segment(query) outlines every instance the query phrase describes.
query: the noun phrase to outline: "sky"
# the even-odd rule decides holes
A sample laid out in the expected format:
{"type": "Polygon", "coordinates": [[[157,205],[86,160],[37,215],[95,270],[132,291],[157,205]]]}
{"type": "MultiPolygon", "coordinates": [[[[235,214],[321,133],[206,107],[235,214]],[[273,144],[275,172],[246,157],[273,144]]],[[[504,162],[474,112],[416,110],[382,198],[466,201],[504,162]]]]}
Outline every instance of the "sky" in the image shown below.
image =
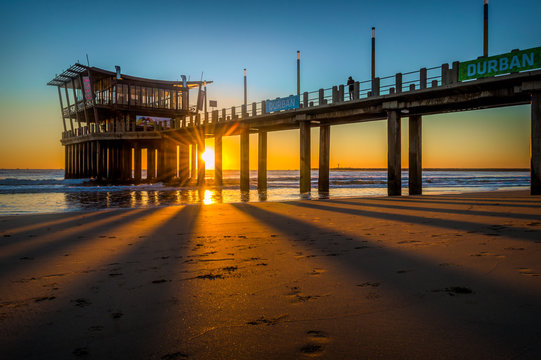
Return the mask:
{"type": "MultiPolygon", "coordinates": [[[[370,61],[371,27],[376,27],[376,74],[381,77],[459,61],[467,61],[482,55],[483,37],[483,0],[427,1],[278,1],[268,2],[246,1],[99,1],[85,2],[63,1],[39,1],[1,2],[0,7],[0,127],[0,168],[62,168],[65,159],[60,141],[62,122],[56,87],[45,86],[47,82],[77,61],[85,64],[88,53],[90,65],[114,71],[114,65],[120,65],[124,74],[155,79],[178,80],[185,73],[194,81],[203,77],[214,82],[208,89],[208,99],[217,100],[219,108],[243,104],[243,69],[247,68],[248,102],[290,95],[296,92],[296,50],[301,51],[301,91],[312,91],[346,82],[348,75],[359,81],[370,79],[370,61]]],[[[529,167],[530,106],[524,105],[506,108],[427,116],[423,118],[423,166],[432,168],[457,167],[529,167]]],[[[541,46],[541,2],[537,0],[489,0],[489,55],[541,46]]],[[[333,126],[331,132],[331,167],[386,167],[386,121],[377,122],[333,126]]],[[[299,169],[299,131],[284,131],[268,134],[268,169],[299,169]]],[[[239,169],[239,140],[237,136],[224,139],[224,168],[239,169]]],[[[318,165],[318,129],[312,129],[312,168],[318,165]]],[[[250,168],[257,169],[257,136],[250,137],[250,168]]],[[[402,165],[407,166],[407,118],[403,118],[402,165]]]]}

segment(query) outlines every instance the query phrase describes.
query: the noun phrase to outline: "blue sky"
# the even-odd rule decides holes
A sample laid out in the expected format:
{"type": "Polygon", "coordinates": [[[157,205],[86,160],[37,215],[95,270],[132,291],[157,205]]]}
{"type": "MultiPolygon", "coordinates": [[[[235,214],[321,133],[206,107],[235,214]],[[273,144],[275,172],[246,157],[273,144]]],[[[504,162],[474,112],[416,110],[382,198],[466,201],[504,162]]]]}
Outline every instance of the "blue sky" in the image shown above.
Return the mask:
{"type": "MultiPolygon", "coordinates": [[[[177,79],[184,73],[198,80],[204,71],[204,78],[215,81],[209,88],[209,98],[218,100],[219,107],[242,104],[243,99],[243,67],[248,69],[248,102],[292,94],[296,91],[296,51],[301,50],[301,91],[312,91],[345,82],[351,74],[357,81],[370,78],[370,29],[376,26],[377,74],[383,76],[435,66],[456,60],[471,60],[482,54],[483,0],[458,0],[454,1],[279,1],[267,2],[245,1],[127,1],[111,2],[101,1],[1,2],[0,17],[2,55],[0,71],[0,121],[15,132],[30,131],[47,123],[47,143],[52,144],[48,137],[54,137],[55,154],[62,151],[57,142],[61,128],[56,89],[44,85],[53,77],[78,60],[85,64],[88,53],[91,65],[112,70],[119,64],[125,74],[162,79],[177,79]],[[34,105],[21,111],[21,98],[33,98],[34,105]]],[[[510,1],[492,0],[490,4],[489,54],[505,53],[515,48],[523,49],[541,46],[541,0],[510,1]]]]}

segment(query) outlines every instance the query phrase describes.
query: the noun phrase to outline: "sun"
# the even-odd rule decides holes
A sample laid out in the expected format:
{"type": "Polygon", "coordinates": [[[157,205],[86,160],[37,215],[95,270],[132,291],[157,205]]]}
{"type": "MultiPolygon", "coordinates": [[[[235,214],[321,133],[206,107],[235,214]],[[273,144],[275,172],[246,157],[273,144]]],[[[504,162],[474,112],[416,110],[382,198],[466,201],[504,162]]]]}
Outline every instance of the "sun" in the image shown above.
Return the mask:
{"type": "Polygon", "coordinates": [[[215,155],[213,149],[207,148],[201,155],[202,158],[205,162],[205,168],[208,169],[214,169],[214,163],[215,155]]]}

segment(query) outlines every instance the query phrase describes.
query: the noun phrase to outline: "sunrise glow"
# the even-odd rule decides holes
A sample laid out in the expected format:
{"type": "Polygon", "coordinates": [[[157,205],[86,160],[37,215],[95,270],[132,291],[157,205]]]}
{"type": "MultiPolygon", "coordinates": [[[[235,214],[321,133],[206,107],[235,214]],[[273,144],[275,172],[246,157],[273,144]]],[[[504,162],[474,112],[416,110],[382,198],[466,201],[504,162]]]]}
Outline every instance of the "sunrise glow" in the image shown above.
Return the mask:
{"type": "Polygon", "coordinates": [[[205,161],[205,165],[206,169],[214,169],[214,161],[215,157],[214,150],[211,148],[206,148],[204,152],[201,155],[202,159],[205,161]]]}

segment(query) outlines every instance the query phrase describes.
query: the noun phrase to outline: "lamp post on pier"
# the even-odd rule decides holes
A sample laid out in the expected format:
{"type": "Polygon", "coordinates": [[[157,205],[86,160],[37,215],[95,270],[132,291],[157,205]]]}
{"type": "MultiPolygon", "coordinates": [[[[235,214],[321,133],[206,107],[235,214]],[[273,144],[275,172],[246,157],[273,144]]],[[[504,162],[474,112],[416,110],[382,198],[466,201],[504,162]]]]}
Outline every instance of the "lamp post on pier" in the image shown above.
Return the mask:
{"type": "Polygon", "coordinates": [[[483,55],[484,57],[488,57],[488,0],[484,0],[484,16],[483,37],[483,55]]]}
{"type": "Polygon", "coordinates": [[[244,104],[246,107],[247,103],[247,79],[246,68],[244,68],[244,104]]]}
{"type": "Polygon", "coordinates": [[[300,95],[300,51],[297,51],[297,95],[301,96],[300,95]]]}

